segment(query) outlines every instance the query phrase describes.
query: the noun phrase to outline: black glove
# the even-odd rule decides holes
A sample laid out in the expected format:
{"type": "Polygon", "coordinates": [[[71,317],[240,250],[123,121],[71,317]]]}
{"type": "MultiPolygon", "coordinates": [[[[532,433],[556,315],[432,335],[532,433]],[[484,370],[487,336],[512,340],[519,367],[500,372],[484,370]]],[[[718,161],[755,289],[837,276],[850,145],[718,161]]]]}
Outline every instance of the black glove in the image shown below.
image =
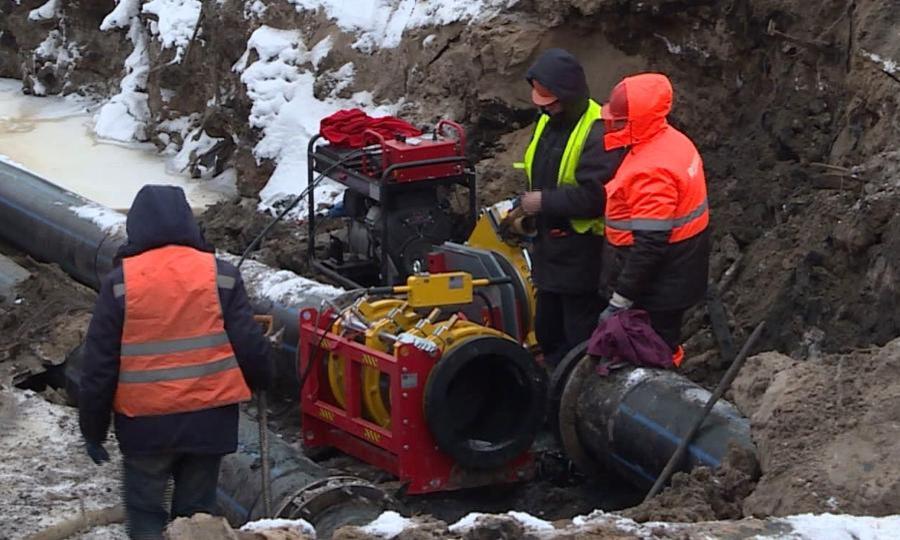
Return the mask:
{"type": "Polygon", "coordinates": [[[616,313],[630,308],[634,303],[630,300],[623,297],[617,293],[613,293],[613,295],[609,302],[608,306],[603,310],[598,319],[598,323],[601,323],[616,313]]]}
{"type": "Polygon", "coordinates": [[[101,443],[91,442],[85,442],[86,451],[89,456],[96,465],[100,465],[111,460],[108,453],[101,443]]]}

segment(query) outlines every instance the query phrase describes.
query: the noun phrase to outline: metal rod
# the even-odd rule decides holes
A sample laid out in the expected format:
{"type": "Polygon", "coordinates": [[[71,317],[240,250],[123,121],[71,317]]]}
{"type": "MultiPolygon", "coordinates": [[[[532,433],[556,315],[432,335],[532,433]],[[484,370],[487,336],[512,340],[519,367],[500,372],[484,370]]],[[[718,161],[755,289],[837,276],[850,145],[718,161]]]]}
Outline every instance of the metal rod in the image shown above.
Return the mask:
{"type": "Polygon", "coordinates": [[[271,479],[269,452],[268,423],[267,396],[265,391],[258,391],[259,424],[260,453],[261,461],[261,481],[262,495],[264,506],[264,515],[267,519],[273,517],[272,510],[272,502],[271,479]]]}
{"type": "Polygon", "coordinates": [[[643,501],[646,502],[658,494],[673,472],[683,457],[689,445],[715,404],[729,387],[740,370],[748,356],[750,351],[760,336],[765,326],[765,321],[761,321],[745,343],[743,347],[707,402],[703,411],[686,435],[682,438],[681,442],[643,501]]]}

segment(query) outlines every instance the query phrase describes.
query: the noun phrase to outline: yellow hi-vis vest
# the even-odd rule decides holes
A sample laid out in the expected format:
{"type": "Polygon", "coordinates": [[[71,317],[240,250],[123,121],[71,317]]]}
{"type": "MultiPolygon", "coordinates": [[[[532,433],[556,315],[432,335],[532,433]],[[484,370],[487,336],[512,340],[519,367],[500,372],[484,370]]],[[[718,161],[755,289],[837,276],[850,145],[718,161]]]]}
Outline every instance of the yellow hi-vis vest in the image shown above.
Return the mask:
{"type": "MultiPolygon", "coordinates": [[[[579,120],[570,135],[560,163],[558,174],[558,186],[577,186],[576,172],[584,146],[594,122],[601,118],[601,106],[593,100],[589,100],[588,108],[579,120]]],[[[532,188],[532,166],[539,140],[550,117],[543,113],[539,119],[531,141],[525,152],[524,161],[514,164],[515,168],[524,169],[528,179],[528,189],[532,188]]],[[[599,235],[603,235],[604,227],[602,218],[574,218],[570,220],[572,229],[581,234],[589,232],[599,235]]]]}

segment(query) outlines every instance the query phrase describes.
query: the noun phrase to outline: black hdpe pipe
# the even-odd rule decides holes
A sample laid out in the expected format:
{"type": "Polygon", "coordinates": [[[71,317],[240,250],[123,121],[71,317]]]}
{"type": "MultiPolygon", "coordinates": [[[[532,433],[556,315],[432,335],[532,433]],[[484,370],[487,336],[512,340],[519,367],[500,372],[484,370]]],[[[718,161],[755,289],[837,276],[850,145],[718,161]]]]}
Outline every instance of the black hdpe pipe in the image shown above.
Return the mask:
{"type": "Polygon", "coordinates": [[[271,470],[272,516],[266,515],[263,498],[262,479],[259,473],[261,462],[261,450],[259,442],[260,425],[241,413],[239,424],[238,451],[225,457],[222,462],[219,479],[218,502],[222,513],[232,525],[238,526],[249,521],[265,518],[303,519],[315,526],[318,538],[330,538],[333,532],[341,526],[365,524],[373,520],[383,511],[393,506],[393,501],[383,491],[363,480],[346,476],[334,476],[326,469],[293,450],[287,443],[270,433],[268,442],[271,470]]]}
{"type": "MultiPolygon", "coordinates": [[[[591,476],[598,476],[613,470],[638,487],[650,488],[701,415],[711,395],[708,391],[674,371],[631,367],[615,370],[605,377],[597,373],[595,359],[584,356],[582,348],[572,351],[582,357],[568,374],[559,402],[558,429],[565,452],[582,471],[591,476]]],[[[687,471],[700,466],[716,468],[724,461],[732,446],[742,452],[756,453],[751,439],[749,423],[730,402],[718,401],[686,448],[685,455],[676,470],[687,471]]]]}
{"type": "MultiPolygon", "coordinates": [[[[0,161],[0,239],[43,262],[56,263],[71,277],[95,290],[99,290],[100,280],[111,270],[115,253],[127,238],[119,231],[108,231],[92,221],[76,214],[73,208],[91,206],[99,211],[115,212],[85,198],[57,186],[30,172],[0,161]]],[[[300,306],[289,307],[270,304],[253,306],[257,311],[274,315],[276,328],[284,328],[281,346],[276,348],[275,367],[278,374],[279,390],[294,397],[299,393],[299,379],[296,373],[299,311],[300,306]]]]}
{"type": "Polygon", "coordinates": [[[98,290],[101,277],[111,270],[114,254],[125,238],[121,234],[106,231],[91,221],[77,215],[72,209],[91,205],[91,201],[57,186],[31,173],[4,162],[0,162],[0,238],[39,260],[56,263],[68,274],[78,281],[98,290]]]}
{"type": "MultiPolygon", "coordinates": [[[[108,232],[93,222],[77,215],[72,209],[92,205],[99,210],[105,209],[78,195],[65,190],[35,175],[4,162],[0,162],[0,238],[42,261],[57,264],[73,278],[97,290],[102,277],[111,270],[114,255],[126,238],[117,232],[108,232]]],[[[329,538],[331,531],[344,524],[368,522],[387,506],[388,497],[380,490],[356,478],[330,476],[328,471],[295,452],[280,440],[270,436],[273,504],[275,517],[302,518],[320,527],[318,537],[329,538]]],[[[240,427],[241,445],[238,452],[224,458],[220,480],[220,506],[235,526],[264,516],[261,479],[256,469],[260,467],[258,424],[242,417],[240,427]]],[[[298,308],[269,305],[262,310],[272,314],[278,327],[284,327],[281,359],[275,362],[280,378],[297,381],[296,366],[298,308]]],[[[76,400],[81,347],[71,355],[70,386],[76,400]]]]}

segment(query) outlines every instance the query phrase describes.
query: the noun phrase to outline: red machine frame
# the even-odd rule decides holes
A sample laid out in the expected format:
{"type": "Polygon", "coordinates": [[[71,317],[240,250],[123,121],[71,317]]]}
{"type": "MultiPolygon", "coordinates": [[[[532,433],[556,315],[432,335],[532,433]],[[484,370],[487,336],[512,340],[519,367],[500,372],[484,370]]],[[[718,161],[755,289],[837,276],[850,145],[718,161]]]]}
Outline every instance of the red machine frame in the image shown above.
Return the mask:
{"type": "Polygon", "coordinates": [[[519,481],[529,478],[534,475],[534,459],[529,451],[499,470],[483,471],[465,470],[455,464],[452,458],[439,449],[430,432],[424,414],[424,395],[426,383],[432,367],[440,358],[440,352],[430,354],[408,344],[400,345],[396,357],[367,347],[328,331],[335,319],[332,310],[303,309],[300,314],[299,359],[301,373],[310,372],[301,390],[301,407],[304,444],[308,447],[333,447],[396,476],[407,485],[406,493],[420,494],[519,481]],[[363,418],[361,399],[362,366],[374,367],[390,377],[391,427],[387,429],[363,418]],[[339,406],[332,395],[321,365],[325,353],[338,353],[344,362],[344,387],[345,407],[339,406]]]}

